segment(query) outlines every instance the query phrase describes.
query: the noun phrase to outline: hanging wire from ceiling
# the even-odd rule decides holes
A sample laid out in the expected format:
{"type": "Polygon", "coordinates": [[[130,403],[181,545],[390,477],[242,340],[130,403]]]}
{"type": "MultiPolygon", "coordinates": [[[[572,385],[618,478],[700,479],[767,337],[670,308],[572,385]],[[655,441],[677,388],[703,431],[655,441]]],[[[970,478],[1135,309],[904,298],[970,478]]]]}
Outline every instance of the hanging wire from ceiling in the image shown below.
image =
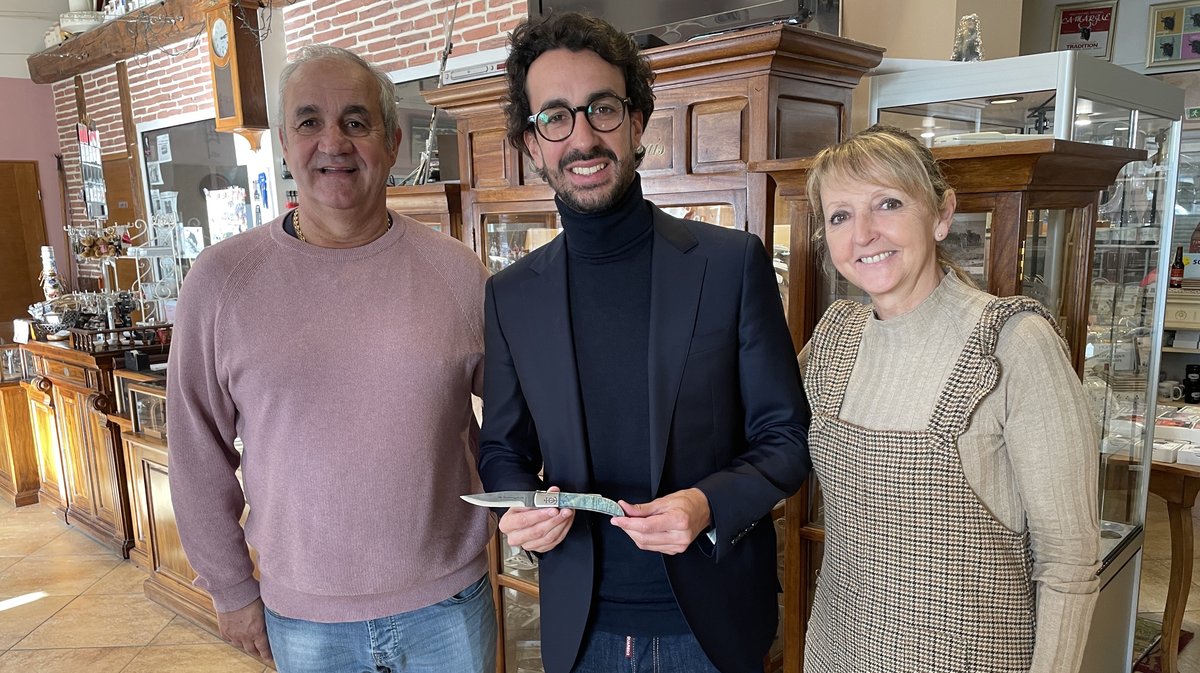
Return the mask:
{"type": "Polygon", "coordinates": [[[186,54],[197,48],[206,31],[206,26],[202,24],[191,38],[175,39],[175,33],[169,28],[183,21],[184,17],[167,13],[163,3],[159,3],[119,17],[115,20],[124,23],[136,47],[140,40],[144,45],[145,49],[135,49],[139,66],[147,67],[150,52],[155,51],[173,59],[186,54]],[[168,46],[182,41],[186,41],[185,46],[173,49],[168,46]],[[160,26],[168,26],[167,30],[161,30],[160,26]],[[163,43],[170,40],[168,44],[163,43]]]}

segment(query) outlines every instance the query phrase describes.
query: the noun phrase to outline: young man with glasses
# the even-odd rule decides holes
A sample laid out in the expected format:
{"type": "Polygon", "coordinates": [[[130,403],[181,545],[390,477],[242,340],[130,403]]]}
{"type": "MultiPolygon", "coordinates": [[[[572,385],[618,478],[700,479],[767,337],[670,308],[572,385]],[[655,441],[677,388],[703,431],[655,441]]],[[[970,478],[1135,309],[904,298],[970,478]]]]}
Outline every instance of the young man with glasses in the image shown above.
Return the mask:
{"type": "Polygon", "coordinates": [[[485,306],[484,421],[480,445],[480,473],[487,490],[557,490],[600,494],[619,501],[626,515],[616,518],[565,509],[509,509],[499,522],[510,543],[540,555],[542,654],[547,673],[632,671],[758,673],[777,626],[776,544],[770,509],[798,488],[810,469],[807,447],[808,410],[769,258],[756,236],[668,216],[644,199],[636,169],[644,153],[640,139],[653,108],[652,73],[631,39],[603,21],[574,14],[553,14],[518,26],[511,37],[507,137],[554,190],[565,233],[490,279],[485,306]]]}

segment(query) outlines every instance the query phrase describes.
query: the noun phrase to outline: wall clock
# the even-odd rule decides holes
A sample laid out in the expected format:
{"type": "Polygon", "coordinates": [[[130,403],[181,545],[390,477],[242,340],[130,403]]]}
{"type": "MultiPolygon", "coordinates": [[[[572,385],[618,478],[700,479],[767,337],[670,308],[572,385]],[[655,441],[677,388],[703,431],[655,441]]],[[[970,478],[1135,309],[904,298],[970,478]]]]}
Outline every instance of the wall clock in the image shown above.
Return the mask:
{"type": "Polygon", "coordinates": [[[216,131],[237,132],[249,140],[253,148],[257,149],[262,130],[269,128],[261,53],[258,40],[258,0],[207,0],[206,18],[216,131]]]}

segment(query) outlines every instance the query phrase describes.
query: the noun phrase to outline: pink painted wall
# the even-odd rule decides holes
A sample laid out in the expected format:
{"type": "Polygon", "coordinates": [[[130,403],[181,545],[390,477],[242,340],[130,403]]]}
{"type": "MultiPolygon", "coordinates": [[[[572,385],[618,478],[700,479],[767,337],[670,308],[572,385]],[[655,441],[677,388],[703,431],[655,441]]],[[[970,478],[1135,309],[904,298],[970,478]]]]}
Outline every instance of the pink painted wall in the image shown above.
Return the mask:
{"type": "Polygon", "coordinates": [[[46,224],[48,242],[55,247],[60,271],[66,275],[67,248],[62,211],[62,192],[60,186],[55,155],[60,152],[58,131],[56,121],[52,86],[36,84],[27,79],[0,77],[0,110],[7,121],[0,125],[0,160],[37,160],[41,186],[43,211],[46,224]]]}

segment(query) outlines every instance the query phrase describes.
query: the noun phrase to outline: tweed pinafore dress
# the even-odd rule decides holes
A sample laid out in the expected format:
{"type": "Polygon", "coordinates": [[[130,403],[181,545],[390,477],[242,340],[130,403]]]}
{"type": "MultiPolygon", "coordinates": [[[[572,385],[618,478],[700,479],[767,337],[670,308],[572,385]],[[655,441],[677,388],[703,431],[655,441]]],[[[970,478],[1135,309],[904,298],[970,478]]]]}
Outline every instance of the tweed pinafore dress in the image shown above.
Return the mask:
{"type": "Polygon", "coordinates": [[[1022,296],[992,300],[968,339],[923,431],[875,430],[840,421],[840,409],[871,307],[842,300],[829,309],[814,333],[804,381],[814,410],[809,437],[813,465],[823,490],[827,538],[807,635],[805,673],[1027,673],[1034,649],[1035,600],[1028,532],[1011,532],[987,511],[964,476],[957,444],[979,402],[996,387],[1000,375],[993,350],[1005,321],[1017,313],[1030,310],[1051,319],[1040,303],[1022,296]]]}

